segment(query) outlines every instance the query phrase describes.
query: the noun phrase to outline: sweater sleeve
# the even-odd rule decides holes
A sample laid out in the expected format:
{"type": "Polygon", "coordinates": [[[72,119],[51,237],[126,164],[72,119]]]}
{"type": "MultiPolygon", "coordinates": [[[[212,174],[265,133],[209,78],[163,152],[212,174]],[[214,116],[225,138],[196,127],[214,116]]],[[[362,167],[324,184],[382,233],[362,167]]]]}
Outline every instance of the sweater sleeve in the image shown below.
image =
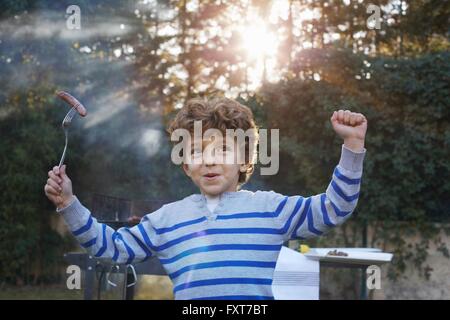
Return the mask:
{"type": "Polygon", "coordinates": [[[363,161],[366,153],[366,149],[359,153],[354,152],[342,145],[341,157],[339,163],[335,168],[330,182],[326,190],[326,192],[308,197],[296,196],[285,196],[275,193],[275,200],[278,205],[279,217],[282,227],[281,232],[283,233],[285,241],[295,239],[304,239],[319,236],[330,230],[332,228],[345,222],[351,215],[355,209],[359,198],[362,173],[363,169],[363,161]]]}
{"type": "Polygon", "coordinates": [[[81,203],[75,196],[74,199],[67,207],[57,210],[63,217],[70,230],[82,247],[86,249],[88,253],[100,258],[106,258],[118,263],[122,263],[129,264],[144,261],[155,254],[156,250],[150,239],[149,235],[154,234],[149,217],[145,216],[138,225],[129,228],[125,227],[115,230],[107,225],[99,222],[92,216],[90,211],[85,207],[81,203]]]}

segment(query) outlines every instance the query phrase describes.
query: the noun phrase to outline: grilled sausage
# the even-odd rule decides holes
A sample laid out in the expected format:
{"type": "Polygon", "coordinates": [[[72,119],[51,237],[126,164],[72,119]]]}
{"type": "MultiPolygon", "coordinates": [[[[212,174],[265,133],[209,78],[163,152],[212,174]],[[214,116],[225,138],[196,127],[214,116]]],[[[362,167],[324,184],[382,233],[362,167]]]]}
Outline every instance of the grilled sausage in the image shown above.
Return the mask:
{"type": "Polygon", "coordinates": [[[57,96],[66,102],[72,107],[76,109],[79,114],[84,117],[85,115],[86,117],[87,111],[86,109],[78,100],[68,93],[63,91],[58,91],[56,94],[57,96]]]}

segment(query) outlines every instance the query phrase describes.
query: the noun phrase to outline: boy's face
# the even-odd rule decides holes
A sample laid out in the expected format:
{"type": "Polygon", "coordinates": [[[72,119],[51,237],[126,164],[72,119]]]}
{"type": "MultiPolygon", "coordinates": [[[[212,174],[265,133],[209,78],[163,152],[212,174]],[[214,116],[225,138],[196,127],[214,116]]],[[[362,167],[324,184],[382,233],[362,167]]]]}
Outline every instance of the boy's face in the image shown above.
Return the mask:
{"type": "Polygon", "coordinates": [[[237,153],[240,151],[236,144],[228,146],[222,140],[212,141],[203,140],[191,145],[191,159],[198,158],[202,159],[201,163],[197,164],[183,164],[183,168],[185,172],[199,188],[202,194],[212,196],[216,196],[229,191],[233,192],[237,191],[240,170],[245,171],[247,167],[245,164],[239,164],[237,160],[237,153]],[[232,161],[224,161],[224,157],[231,157],[232,161]],[[200,145],[203,148],[199,149],[200,145]]]}

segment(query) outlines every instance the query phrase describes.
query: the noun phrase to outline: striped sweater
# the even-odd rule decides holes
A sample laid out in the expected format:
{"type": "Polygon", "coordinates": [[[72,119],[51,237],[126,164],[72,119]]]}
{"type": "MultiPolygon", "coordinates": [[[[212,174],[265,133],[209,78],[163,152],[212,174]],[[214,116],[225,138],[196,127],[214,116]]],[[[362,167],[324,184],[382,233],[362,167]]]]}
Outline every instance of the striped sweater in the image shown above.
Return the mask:
{"type": "Polygon", "coordinates": [[[82,246],[91,254],[97,257],[108,258],[118,263],[132,264],[145,260],[156,254],[173,283],[174,299],[273,299],[271,284],[277,258],[283,242],[292,239],[303,239],[322,235],[331,228],[345,221],[355,209],[359,195],[365,149],[360,153],[356,153],[342,146],[341,158],[333,173],[331,181],[324,193],[308,197],[282,195],[273,191],[249,191],[225,192],[213,213],[208,210],[205,197],[201,194],[195,194],[178,201],[167,204],[154,212],[144,216],[139,224],[130,228],[123,227],[116,231],[107,225],[98,222],[76,197],[70,205],[59,210],[73,234],[82,246]]]}

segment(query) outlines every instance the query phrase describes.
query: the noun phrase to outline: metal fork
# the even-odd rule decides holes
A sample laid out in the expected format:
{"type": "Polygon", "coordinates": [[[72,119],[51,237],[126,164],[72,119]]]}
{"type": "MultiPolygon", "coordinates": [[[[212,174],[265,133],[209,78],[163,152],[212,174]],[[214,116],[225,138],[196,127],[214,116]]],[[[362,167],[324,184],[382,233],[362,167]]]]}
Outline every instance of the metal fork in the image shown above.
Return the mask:
{"type": "Polygon", "coordinates": [[[66,153],[68,142],[68,130],[72,119],[77,112],[75,108],[71,108],[67,114],[66,115],[62,122],[62,127],[64,131],[65,135],[65,145],[61,159],[58,167],[60,168],[64,161],[66,153]]]}

